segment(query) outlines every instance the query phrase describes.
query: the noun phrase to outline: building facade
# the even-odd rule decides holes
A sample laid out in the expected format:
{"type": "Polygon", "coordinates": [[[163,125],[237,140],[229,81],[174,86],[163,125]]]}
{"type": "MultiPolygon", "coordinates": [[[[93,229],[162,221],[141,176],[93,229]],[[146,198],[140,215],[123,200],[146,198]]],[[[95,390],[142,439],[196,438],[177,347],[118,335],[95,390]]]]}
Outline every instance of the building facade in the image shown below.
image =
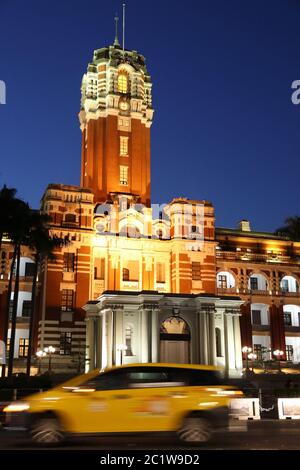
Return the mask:
{"type": "MultiPolygon", "coordinates": [[[[208,201],[179,197],[161,206],[151,204],[150,183],[150,132],[154,114],[152,103],[152,82],[143,56],[135,51],[122,51],[116,41],[113,46],[96,50],[83,78],[81,106],[79,117],[82,139],[81,186],[49,184],[42,198],[41,210],[51,216],[51,233],[69,242],[55,251],[55,260],[44,262],[39,276],[36,302],[38,315],[34,340],[35,352],[51,345],[56,348],[51,362],[54,371],[73,372],[123,363],[144,362],[187,362],[221,365],[230,376],[240,374],[242,370],[242,346],[252,347],[259,359],[272,358],[273,349],[283,350],[282,360],[300,364],[300,244],[271,234],[251,231],[248,221],[242,221],[238,230],[215,228],[214,206],[208,201]]],[[[8,242],[2,249],[3,270],[0,281],[0,299],[3,325],[9,278],[9,262],[13,253],[8,242]]],[[[31,280],[24,264],[24,294],[20,298],[22,312],[29,308],[31,280]]],[[[22,313],[16,343],[29,337],[22,329],[27,316],[22,313]]],[[[31,261],[32,255],[24,252],[24,263],[31,261]]],[[[21,342],[14,346],[19,355],[21,342]]]]}

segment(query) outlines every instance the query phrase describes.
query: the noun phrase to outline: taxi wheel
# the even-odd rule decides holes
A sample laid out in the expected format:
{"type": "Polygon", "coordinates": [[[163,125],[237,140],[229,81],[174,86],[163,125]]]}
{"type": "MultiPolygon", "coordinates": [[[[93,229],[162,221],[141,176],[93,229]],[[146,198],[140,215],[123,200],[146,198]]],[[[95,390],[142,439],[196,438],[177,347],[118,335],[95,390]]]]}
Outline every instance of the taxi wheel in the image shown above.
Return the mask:
{"type": "Polygon", "coordinates": [[[212,435],[212,425],[208,420],[201,417],[195,417],[188,417],[183,421],[182,425],[177,434],[181,442],[193,445],[193,444],[206,443],[211,439],[212,435]]]}
{"type": "Polygon", "coordinates": [[[62,431],[59,421],[54,417],[42,417],[37,419],[33,424],[31,430],[31,437],[33,442],[39,445],[52,446],[61,444],[65,439],[64,433],[62,431]]]}

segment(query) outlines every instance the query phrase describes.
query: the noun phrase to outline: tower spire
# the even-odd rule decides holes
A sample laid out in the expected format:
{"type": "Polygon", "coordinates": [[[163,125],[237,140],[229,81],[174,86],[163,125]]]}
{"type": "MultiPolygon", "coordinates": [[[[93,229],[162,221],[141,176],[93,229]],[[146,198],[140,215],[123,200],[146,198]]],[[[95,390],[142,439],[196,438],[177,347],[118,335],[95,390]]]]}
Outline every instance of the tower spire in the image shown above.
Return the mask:
{"type": "Polygon", "coordinates": [[[117,12],[114,19],[115,21],[115,37],[114,44],[112,45],[116,46],[120,46],[120,44],[118,38],[118,24],[119,18],[117,12]]]}

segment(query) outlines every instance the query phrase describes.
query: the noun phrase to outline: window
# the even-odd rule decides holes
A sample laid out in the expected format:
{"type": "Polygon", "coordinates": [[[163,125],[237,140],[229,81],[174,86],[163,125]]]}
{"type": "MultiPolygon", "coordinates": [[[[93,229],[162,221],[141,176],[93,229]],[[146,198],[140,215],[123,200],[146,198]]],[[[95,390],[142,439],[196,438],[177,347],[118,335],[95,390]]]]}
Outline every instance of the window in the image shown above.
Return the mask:
{"type": "Polygon", "coordinates": [[[126,74],[124,73],[120,73],[118,76],[118,92],[126,94],[128,91],[128,78],[126,74]]]}
{"type": "Polygon", "coordinates": [[[128,156],[128,137],[122,136],[120,136],[120,156],[128,156]]]}
{"type": "Polygon", "coordinates": [[[26,262],[25,265],[25,277],[33,277],[35,273],[35,263],[26,262]]]}
{"type": "Polygon", "coordinates": [[[294,356],[293,346],[291,345],[286,345],[286,355],[287,361],[293,361],[293,354],[294,356]]]}
{"type": "Polygon", "coordinates": [[[19,340],[19,357],[20,357],[24,358],[28,356],[28,353],[29,339],[21,338],[19,340]]]}
{"type": "Polygon", "coordinates": [[[76,223],[76,215],[74,214],[66,214],[65,217],[65,222],[68,223],[76,223]]]}
{"type": "Polygon", "coordinates": [[[120,166],[120,184],[123,185],[128,185],[128,166],[120,166]]]}
{"type": "Polygon", "coordinates": [[[221,332],[220,328],[216,328],[215,330],[216,336],[216,353],[217,357],[222,357],[222,351],[221,336],[221,332]]]}
{"type": "Polygon", "coordinates": [[[71,332],[61,332],[60,337],[60,355],[70,355],[71,353],[72,334],[71,332]]]}
{"type": "Polygon", "coordinates": [[[70,289],[63,289],[62,292],[62,299],[61,310],[64,311],[73,311],[73,307],[74,291],[70,289]]]}
{"type": "Polygon", "coordinates": [[[168,375],[168,371],[157,368],[156,369],[152,368],[142,369],[144,368],[139,368],[135,370],[134,369],[128,372],[128,378],[129,388],[152,388],[170,386],[170,378],[168,375]]]}
{"type": "Polygon", "coordinates": [[[258,278],[254,277],[251,277],[250,280],[250,289],[253,290],[258,290],[258,278]]]}
{"type": "Polygon", "coordinates": [[[192,262],[192,280],[201,280],[201,273],[200,266],[200,262],[192,262]]]}
{"type": "Polygon", "coordinates": [[[96,389],[97,391],[106,390],[116,390],[127,389],[128,387],[127,375],[127,371],[123,370],[118,370],[109,372],[105,373],[102,373],[83,384],[84,388],[88,387],[96,389]]]}
{"type": "Polygon", "coordinates": [[[284,312],[284,325],[287,326],[292,326],[292,316],[291,312],[284,312]]]}
{"type": "Polygon", "coordinates": [[[73,253],[64,253],[63,258],[63,271],[66,272],[74,272],[75,258],[75,254],[73,253]]]}
{"type": "Polygon", "coordinates": [[[252,310],[252,321],[253,325],[261,325],[261,311],[259,310],[252,310]]]}
{"type": "Polygon", "coordinates": [[[25,300],[23,301],[22,310],[22,317],[29,317],[31,316],[32,302],[29,300],[25,300]]]}
{"type": "Polygon", "coordinates": [[[128,281],[130,280],[130,276],[129,269],[125,268],[123,268],[123,274],[122,272],[123,276],[123,281],[128,281]]]}
{"type": "Polygon", "coordinates": [[[161,283],[165,283],[165,267],[164,263],[157,263],[156,280],[157,282],[161,283]]]}
{"type": "Polygon", "coordinates": [[[289,292],[289,283],[288,279],[283,279],[281,282],[281,290],[284,292],[289,292]]]}
{"type": "Polygon", "coordinates": [[[125,344],[127,348],[127,349],[125,352],[126,356],[133,356],[132,347],[133,330],[131,326],[129,325],[128,325],[125,330],[125,344]]]}
{"type": "Polygon", "coordinates": [[[218,275],[218,288],[225,289],[227,288],[227,276],[225,275],[218,275]]]}

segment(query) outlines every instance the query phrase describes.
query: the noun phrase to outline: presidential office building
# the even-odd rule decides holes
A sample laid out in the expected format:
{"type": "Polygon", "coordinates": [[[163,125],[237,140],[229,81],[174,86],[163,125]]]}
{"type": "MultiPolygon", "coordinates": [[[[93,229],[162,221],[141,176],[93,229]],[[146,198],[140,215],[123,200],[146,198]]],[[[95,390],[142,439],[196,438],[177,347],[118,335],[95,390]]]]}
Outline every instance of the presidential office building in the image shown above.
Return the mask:
{"type": "MultiPolygon", "coordinates": [[[[236,229],[215,228],[214,206],[210,202],[179,197],[160,208],[151,205],[150,132],[154,114],[152,99],[152,81],[143,56],[135,51],[122,50],[116,38],[114,45],[95,50],[82,81],[79,119],[82,137],[81,186],[49,184],[42,198],[42,211],[51,215],[51,234],[70,240],[69,244],[57,250],[55,261],[45,262],[39,276],[39,289],[36,301],[38,315],[35,334],[35,352],[51,345],[56,349],[51,365],[56,372],[73,372],[118,364],[160,362],[216,364],[224,367],[229,376],[239,375],[243,367],[242,347],[247,346],[253,348],[259,359],[272,359],[272,350],[283,350],[282,360],[288,365],[300,364],[300,244],[268,233],[253,232],[248,221],[242,221],[236,229]]],[[[20,340],[25,344],[28,337],[23,313],[28,311],[20,304],[17,327],[23,332],[16,336],[16,358],[21,371],[20,340]]],[[[0,280],[0,302],[4,302],[8,282],[7,275],[9,263],[2,262],[6,267],[0,280]]],[[[9,244],[4,244],[2,260],[10,259],[9,244]]],[[[30,303],[29,293],[19,297],[30,303]]],[[[32,255],[25,253],[28,265],[32,255]]]]}

